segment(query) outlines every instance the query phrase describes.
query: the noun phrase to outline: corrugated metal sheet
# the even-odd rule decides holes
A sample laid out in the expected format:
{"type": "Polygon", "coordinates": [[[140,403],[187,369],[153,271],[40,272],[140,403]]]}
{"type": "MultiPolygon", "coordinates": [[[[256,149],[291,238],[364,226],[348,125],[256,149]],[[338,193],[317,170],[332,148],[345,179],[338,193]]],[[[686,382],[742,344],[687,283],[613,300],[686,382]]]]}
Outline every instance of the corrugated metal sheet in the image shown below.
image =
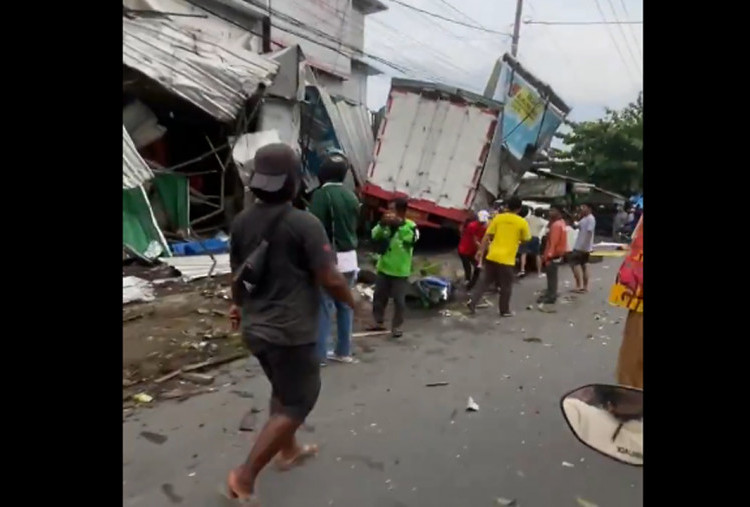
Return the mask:
{"type": "Polygon", "coordinates": [[[424,199],[444,208],[465,209],[471,206],[496,121],[496,112],[479,103],[459,102],[439,91],[424,95],[418,91],[392,89],[387,107],[387,112],[375,145],[375,159],[369,173],[369,181],[387,191],[402,192],[415,199],[424,199]]]}
{"type": "Polygon", "coordinates": [[[136,188],[146,181],[150,180],[154,175],[140,155],[137,151],[133,142],[124,125],[123,126],[123,189],[127,189],[136,188]]]}
{"type": "Polygon", "coordinates": [[[346,154],[350,161],[358,179],[357,184],[362,185],[367,181],[367,172],[373,157],[374,141],[368,109],[365,105],[351,103],[342,98],[333,97],[328,94],[324,87],[317,86],[323,104],[330,119],[337,139],[341,148],[346,154]]]}
{"type": "Polygon", "coordinates": [[[207,18],[189,17],[189,25],[179,17],[123,17],[123,63],[129,67],[139,71],[155,80],[177,95],[189,101],[219,120],[227,122],[235,118],[247,98],[255,92],[259,83],[269,84],[278,67],[277,63],[238,45],[236,40],[229,40],[230,35],[236,38],[237,28],[203,11],[207,18]]]}
{"type": "MultiPolygon", "coordinates": [[[[211,268],[213,261],[210,256],[204,255],[191,256],[164,258],[161,261],[173,267],[179,271],[185,281],[190,281],[207,277],[211,268]]],[[[229,254],[219,254],[214,256],[217,265],[213,268],[212,276],[217,276],[230,273],[231,271],[229,260],[229,254]]]]}

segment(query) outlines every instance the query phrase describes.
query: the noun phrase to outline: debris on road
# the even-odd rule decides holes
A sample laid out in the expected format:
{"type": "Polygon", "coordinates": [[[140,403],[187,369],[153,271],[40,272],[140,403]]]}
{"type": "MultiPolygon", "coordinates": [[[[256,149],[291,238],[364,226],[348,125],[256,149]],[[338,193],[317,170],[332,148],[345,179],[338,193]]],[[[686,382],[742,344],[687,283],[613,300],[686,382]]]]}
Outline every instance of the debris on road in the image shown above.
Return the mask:
{"type": "Polygon", "coordinates": [[[257,422],[257,418],[256,414],[259,412],[252,408],[243,416],[240,422],[239,429],[240,432],[247,432],[254,431],[257,422]]]}
{"type": "Polygon", "coordinates": [[[466,411],[472,412],[476,412],[479,411],[479,406],[474,400],[471,396],[468,397],[466,411]]]}
{"type": "Polygon", "coordinates": [[[425,384],[426,387],[430,387],[445,386],[449,385],[449,382],[445,381],[439,381],[437,382],[433,382],[425,384]]]}
{"type": "Polygon", "coordinates": [[[576,467],[575,466],[575,465],[566,461],[563,461],[562,464],[563,467],[572,468],[576,467]]]}
{"type": "Polygon", "coordinates": [[[148,431],[140,431],[140,436],[152,443],[160,445],[166,442],[168,438],[166,435],[164,435],[148,431]]]}
{"type": "Polygon", "coordinates": [[[580,497],[577,497],[577,502],[580,507],[598,507],[597,505],[584,499],[580,497]]]}
{"type": "Polygon", "coordinates": [[[390,334],[391,332],[387,330],[384,330],[380,331],[369,331],[353,333],[351,338],[360,338],[377,336],[381,336],[390,334]]]}
{"type": "Polygon", "coordinates": [[[215,377],[207,374],[198,373],[190,372],[186,372],[182,371],[179,375],[181,379],[197,384],[202,385],[211,385],[214,381],[215,377]]]}
{"type": "Polygon", "coordinates": [[[123,277],[123,304],[126,304],[136,302],[148,302],[153,301],[155,297],[153,285],[149,281],[133,276],[123,277]]]}
{"type": "Polygon", "coordinates": [[[169,400],[176,399],[182,401],[196,395],[214,392],[218,389],[211,387],[201,387],[192,389],[177,388],[170,391],[164,392],[158,397],[163,400],[169,400]]]}
{"type": "Polygon", "coordinates": [[[535,343],[541,343],[544,341],[543,340],[537,337],[526,337],[522,339],[524,342],[535,343]]]}
{"type": "Polygon", "coordinates": [[[500,506],[511,507],[516,507],[518,504],[516,499],[508,499],[500,497],[496,498],[496,505],[500,506]]]}
{"type": "Polygon", "coordinates": [[[248,356],[248,352],[241,352],[226,356],[215,358],[209,359],[205,361],[186,366],[182,368],[182,372],[188,372],[210,367],[218,366],[244,358],[248,356]]]}
{"type": "Polygon", "coordinates": [[[134,395],[133,396],[134,401],[138,402],[139,403],[150,403],[152,402],[154,398],[146,393],[138,393],[134,395]]]}

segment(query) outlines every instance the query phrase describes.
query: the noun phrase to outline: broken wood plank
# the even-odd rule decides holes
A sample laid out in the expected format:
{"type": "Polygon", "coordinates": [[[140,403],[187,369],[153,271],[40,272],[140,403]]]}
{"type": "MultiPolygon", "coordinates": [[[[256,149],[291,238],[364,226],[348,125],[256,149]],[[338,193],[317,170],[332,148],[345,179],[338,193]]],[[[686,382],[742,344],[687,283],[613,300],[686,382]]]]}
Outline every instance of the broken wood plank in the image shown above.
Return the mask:
{"type": "Polygon", "coordinates": [[[159,396],[160,399],[165,400],[170,400],[175,399],[184,400],[190,397],[202,394],[214,392],[216,391],[216,388],[210,387],[198,387],[200,388],[188,389],[178,388],[173,390],[162,393],[159,396]]]}
{"type": "Polygon", "coordinates": [[[182,371],[181,369],[177,369],[158,378],[153,381],[158,384],[159,384],[171,379],[179,375],[182,371]]]}
{"type": "Polygon", "coordinates": [[[210,375],[192,372],[180,372],[180,378],[187,381],[202,385],[209,385],[213,383],[215,377],[210,375]]]}
{"type": "Polygon", "coordinates": [[[210,367],[217,366],[234,361],[239,359],[246,358],[249,354],[246,352],[241,352],[222,357],[214,358],[201,362],[188,365],[182,368],[182,372],[187,372],[194,371],[210,367]]]}
{"type": "Polygon", "coordinates": [[[354,333],[352,335],[353,338],[360,338],[374,336],[378,336],[387,335],[391,333],[390,331],[386,330],[382,331],[370,331],[354,333]]]}

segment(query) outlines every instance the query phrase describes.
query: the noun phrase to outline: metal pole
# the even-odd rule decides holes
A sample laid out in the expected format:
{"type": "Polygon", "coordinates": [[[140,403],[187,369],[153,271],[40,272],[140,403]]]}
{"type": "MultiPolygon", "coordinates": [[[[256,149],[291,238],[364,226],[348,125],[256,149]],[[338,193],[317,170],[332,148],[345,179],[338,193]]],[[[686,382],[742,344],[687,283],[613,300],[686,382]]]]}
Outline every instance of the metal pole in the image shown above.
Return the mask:
{"type": "Polygon", "coordinates": [[[520,34],[520,29],[522,13],[523,0],[517,0],[514,25],[512,38],[511,53],[513,57],[517,56],[519,38],[520,34]]]}

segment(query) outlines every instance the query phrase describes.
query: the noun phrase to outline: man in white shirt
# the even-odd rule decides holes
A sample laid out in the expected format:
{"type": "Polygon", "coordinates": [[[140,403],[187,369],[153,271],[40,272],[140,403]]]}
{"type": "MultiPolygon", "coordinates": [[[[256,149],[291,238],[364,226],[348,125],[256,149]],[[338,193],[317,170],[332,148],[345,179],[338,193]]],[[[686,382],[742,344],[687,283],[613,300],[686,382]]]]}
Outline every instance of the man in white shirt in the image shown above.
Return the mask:
{"type": "Polygon", "coordinates": [[[529,254],[534,257],[537,274],[541,277],[542,272],[541,265],[541,243],[542,233],[549,222],[542,217],[543,211],[540,207],[529,213],[525,218],[528,223],[532,239],[527,243],[522,246],[520,261],[520,271],[519,275],[525,274],[526,259],[529,254]]]}
{"type": "Polygon", "coordinates": [[[594,239],[594,233],[596,225],[596,220],[592,213],[591,207],[587,204],[580,205],[580,213],[581,217],[578,224],[578,234],[575,240],[574,246],[569,259],[571,265],[575,280],[576,287],[573,292],[580,293],[588,293],[589,275],[587,267],[593,247],[594,239]]]}

